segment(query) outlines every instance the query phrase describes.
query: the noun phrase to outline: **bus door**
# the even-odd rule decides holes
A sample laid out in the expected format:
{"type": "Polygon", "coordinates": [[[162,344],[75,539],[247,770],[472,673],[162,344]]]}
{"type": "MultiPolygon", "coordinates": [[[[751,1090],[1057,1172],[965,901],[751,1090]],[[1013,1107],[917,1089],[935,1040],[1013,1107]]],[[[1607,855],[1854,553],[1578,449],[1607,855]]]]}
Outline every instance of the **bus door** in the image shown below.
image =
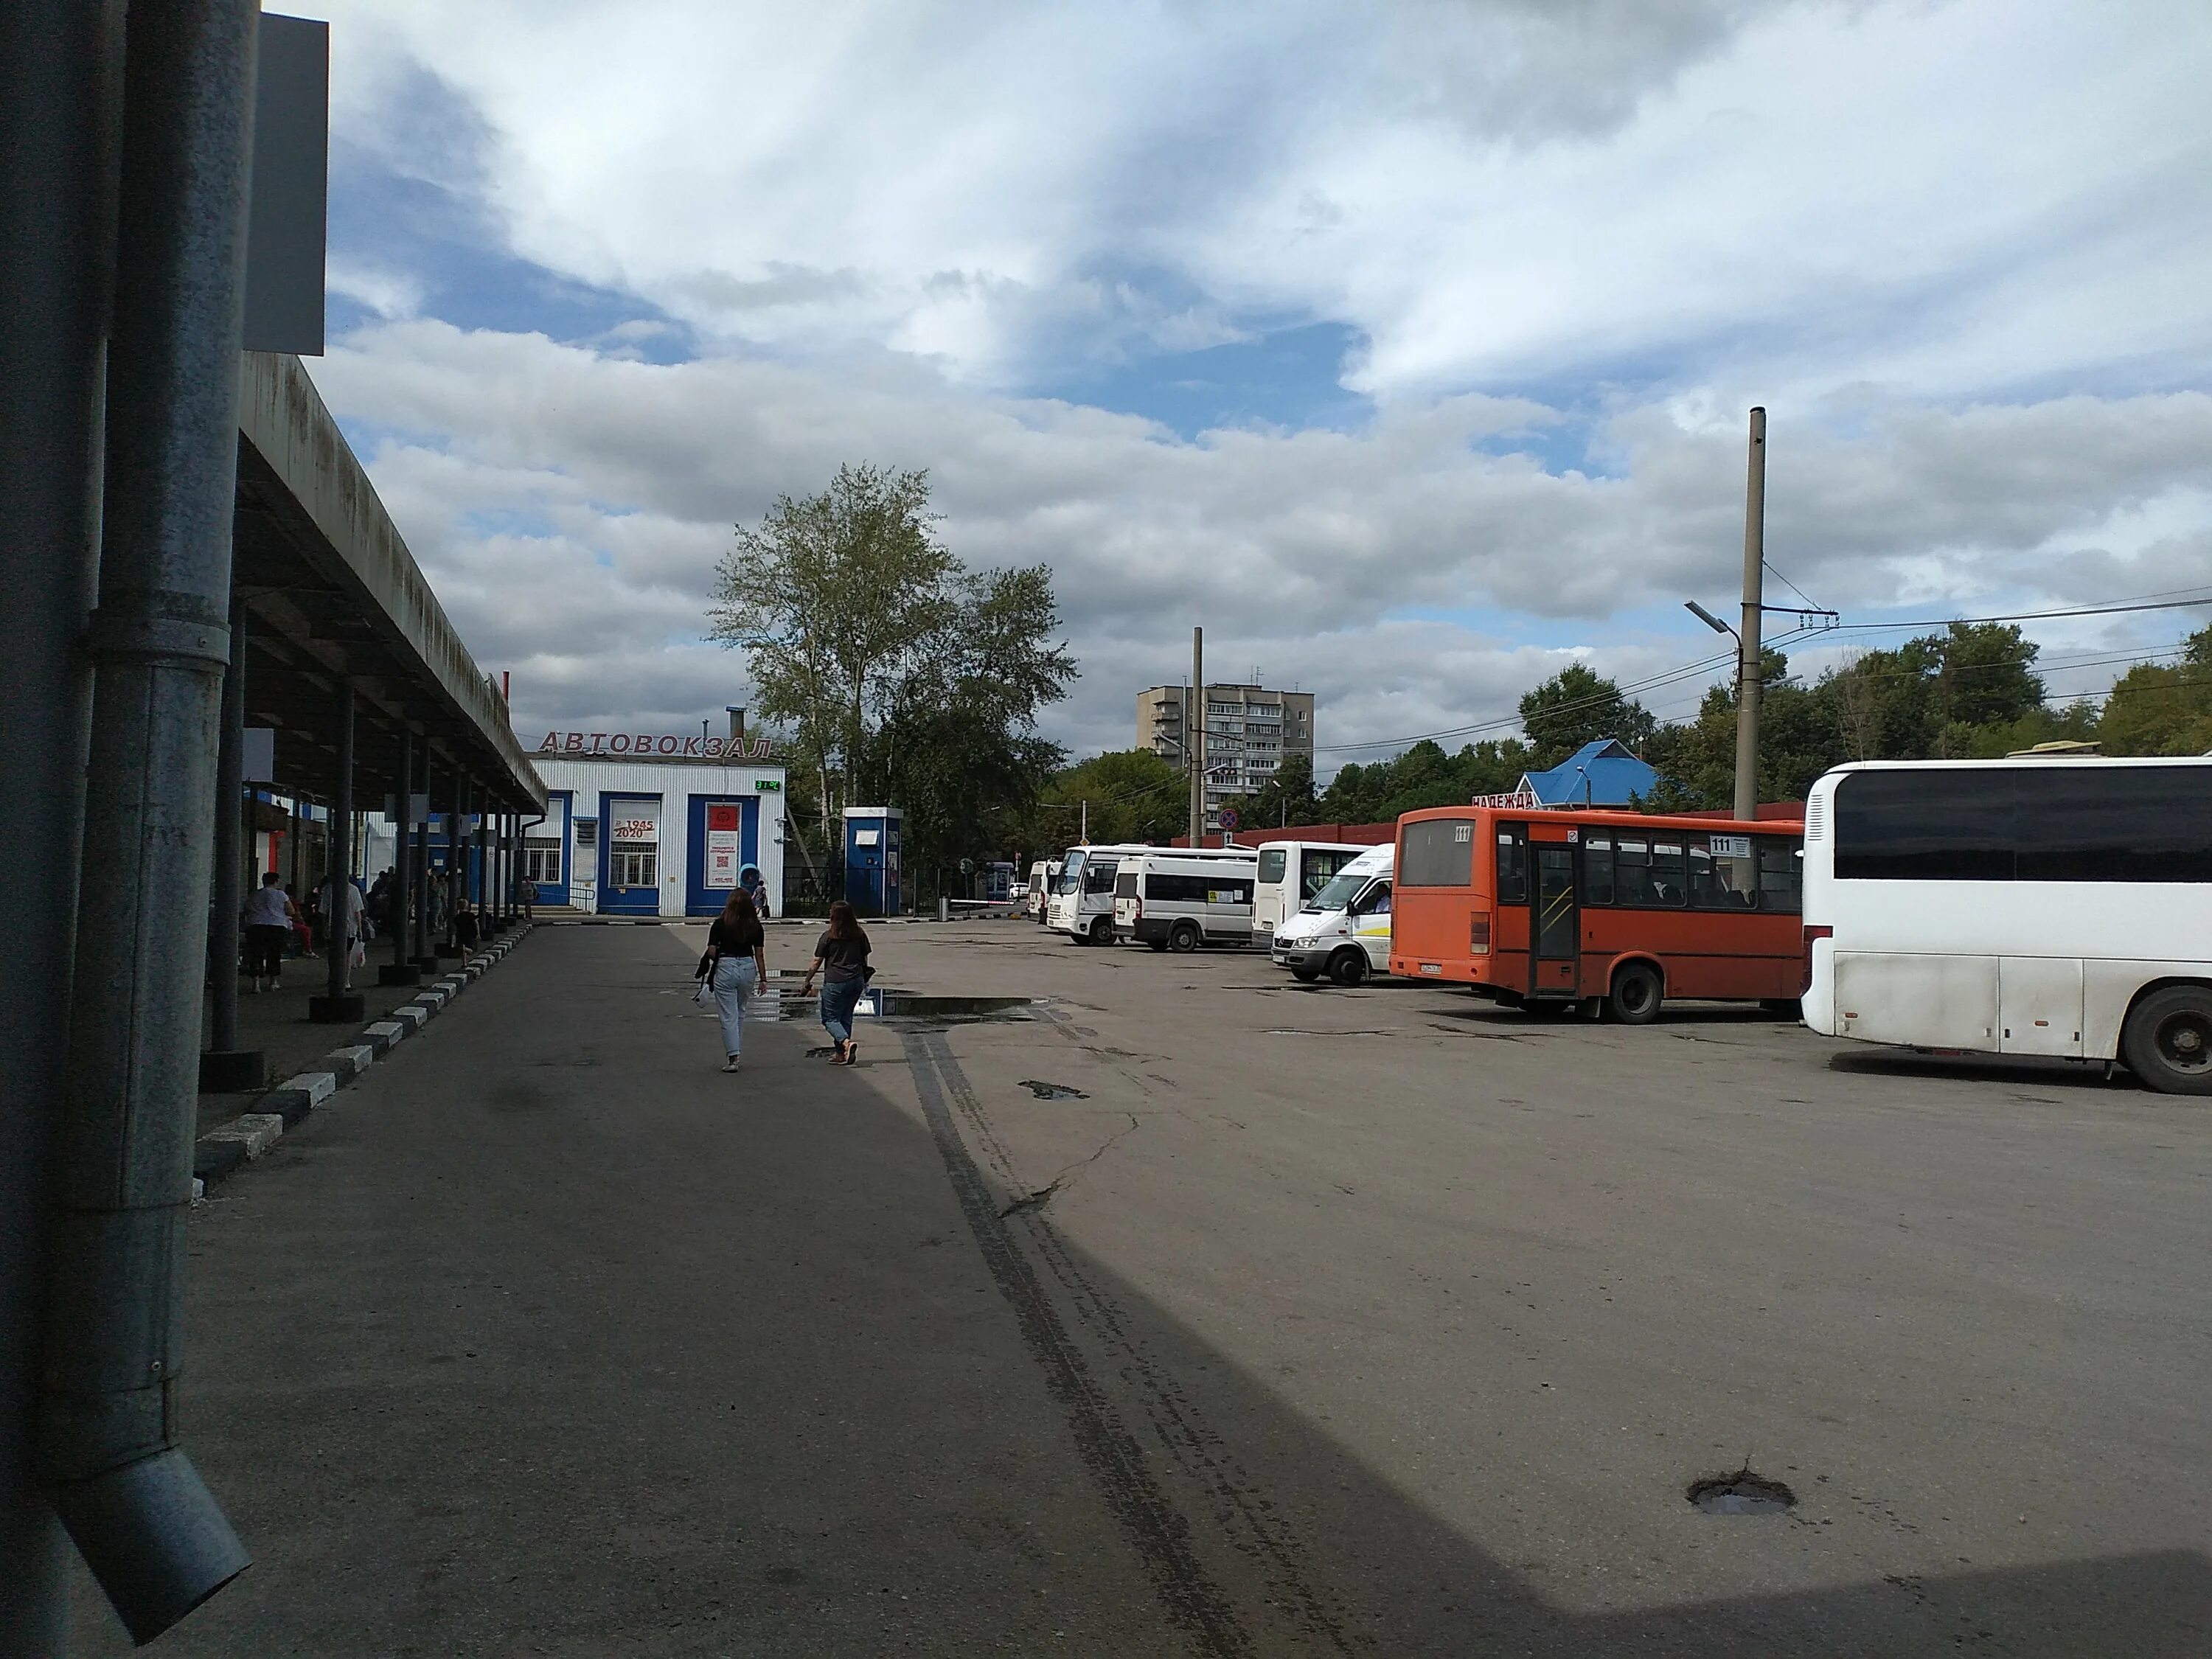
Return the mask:
{"type": "Polygon", "coordinates": [[[1579,927],[1574,868],[1576,847],[1565,838],[1574,832],[1563,824],[1531,826],[1532,924],[1530,994],[1576,996],[1579,994],[1579,927]]]}

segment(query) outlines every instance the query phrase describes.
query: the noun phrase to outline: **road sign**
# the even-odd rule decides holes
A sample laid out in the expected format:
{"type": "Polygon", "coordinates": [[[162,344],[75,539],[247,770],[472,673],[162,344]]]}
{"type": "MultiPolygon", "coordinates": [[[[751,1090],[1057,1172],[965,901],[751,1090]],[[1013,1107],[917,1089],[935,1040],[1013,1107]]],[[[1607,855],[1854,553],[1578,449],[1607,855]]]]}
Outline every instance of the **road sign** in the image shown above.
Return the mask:
{"type": "Polygon", "coordinates": [[[1234,832],[1239,827],[1239,816],[1235,808],[1224,807],[1218,812],[1218,823],[1221,830],[1226,832],[1234,832]]]}

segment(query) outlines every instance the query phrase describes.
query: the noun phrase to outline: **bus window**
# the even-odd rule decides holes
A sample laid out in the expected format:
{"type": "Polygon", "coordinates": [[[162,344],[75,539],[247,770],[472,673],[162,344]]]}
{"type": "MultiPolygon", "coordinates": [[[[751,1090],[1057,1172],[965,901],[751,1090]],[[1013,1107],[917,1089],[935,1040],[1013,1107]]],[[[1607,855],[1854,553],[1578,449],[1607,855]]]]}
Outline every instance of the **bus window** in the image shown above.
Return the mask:
{"type": "Polygon", "coordinates": [[[1498,836],[1496,902],[1503,904],[1523,904],[1528,903],[1527,844],[1509,832],[1500,831],[1498,836]]]}
{"type": "Polygon", "coordinates": [[[1650,850],[1649,841],[1622,836],[1615,842],[1616,902],[1625,906],[1643,906],[1656,902],[1651,893],[1650,850]]]}
{"type": "Polygon", "coordinates": [[[1651,851],[1650,879],[1651,903],[1668,907],[1681,907],[1686,900],[1687,879],[1683,843],[1654,842],[1651,851]]]}
{"type": "Polygon", "coordinates": [[[1261,883],[1279,884],[1283,880],[1287,865],[1286,851],[1278,846],[1261,848],[1258,860],[1257,878],[1261,883]]]}
{"type": "Polygon", "coordinates": [[[1764,910],[1790,914],[1801,912],[1802,848],[1796,842],[1771,836],[1753,838],[1759,867],[1759,906],[1764,910]]]}
{"type": "Polygon", "coordinates": [[[1114,892],[1118,868],[1118,860],[1103,860],[1092,858],[1085,860],[1081,874],[1081,890],[1086,895],[1109,895],[1114,892]]]}
{"type": "Polygon", "coordinates": [[[1582,902],[1584,905],[1611,906],[1614,902],[1614,874],[1613,842],[1610,836],[1586,837],[1583,842],[1583,884],[1582,902]]]}
{"type": "Polygon", "coordinates": [[[1350,908],[1350,914],[1356,915],[1388,915],[1391,909],[1391,886],[1387,881],[1376,884],[1356,901],[1350,908]]]}
{"type": "Polygon", "coordinates": [[[1472,884],[1473,866],[1472,850],[1473,819],[1420,820],[1405,826],[1402,854],[1398,877],[1400,884],[1409,886],[1465,888],[1472,884]]]}
{"type": "MultiPolygon", "coordinates": [[[[1302,854],[1301,900],[1311,899],[1345,866],[1358,856],[1358,853],[1340,849],[1309,848],[1302,854]]],[[[1261,878],[1266,879],[1263,866],[1261,878]]]]}
{"type": "Polygon", "coordinates": [[[1693,842],[1688,847],[1690,901],[1693,908],[1742,909],[1756,907],[1758,885],[1750,841],[1745,837],[1715,836],[1703,847],[1693,842]]]}

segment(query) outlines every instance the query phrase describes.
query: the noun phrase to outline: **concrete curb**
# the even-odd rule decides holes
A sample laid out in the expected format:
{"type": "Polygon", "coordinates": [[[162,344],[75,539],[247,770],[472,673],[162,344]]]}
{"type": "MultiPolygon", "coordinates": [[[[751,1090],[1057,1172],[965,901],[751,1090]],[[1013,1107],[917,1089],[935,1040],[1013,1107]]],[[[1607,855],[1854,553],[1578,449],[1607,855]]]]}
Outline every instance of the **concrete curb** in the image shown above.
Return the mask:
{"type": "Polygon", "coordinates": [[[206,1190],[266,1152],[270,1146],[450,1005],[454,999],[508,955],[539,923],[524,923],[514,932],[478,950],[460,969],[440,979],[383,1018],[362,1027],[356,1041],[330,1050],[318,1068],[301,1073],[265,1091],[256,1102],[257,1109],[198,1137],[194,1145],[193,1202],[202,1202],[206,1190]]]}

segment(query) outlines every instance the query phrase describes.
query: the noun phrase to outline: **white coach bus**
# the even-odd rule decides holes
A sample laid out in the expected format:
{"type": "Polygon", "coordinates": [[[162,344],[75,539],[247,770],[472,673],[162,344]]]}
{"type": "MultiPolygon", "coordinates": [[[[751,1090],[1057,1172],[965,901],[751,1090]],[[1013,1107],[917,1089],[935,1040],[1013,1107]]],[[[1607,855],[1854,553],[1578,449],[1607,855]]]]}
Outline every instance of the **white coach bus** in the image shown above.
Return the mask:
{"type": "Polygon", "coordinates": [[[1258,848],[1253,923],[1255,943],[1267,946],[1278,929],[1319,892],[1344,866],[1373,848],[1364,845],[1271,839],[1258,848]]]}
{"type": "Polygon", "coordinates": [[[2148,1087],[2170,1093],[2212,1094],[2212,759],[2075,758],[1981,762],[1863,763],[1826,773],[1809,792],[1805,818],[1803,914],[1807,959],[1803,1018],[1819,1033],[1907,1046],[2125,1062],[2148,1087]]]}

